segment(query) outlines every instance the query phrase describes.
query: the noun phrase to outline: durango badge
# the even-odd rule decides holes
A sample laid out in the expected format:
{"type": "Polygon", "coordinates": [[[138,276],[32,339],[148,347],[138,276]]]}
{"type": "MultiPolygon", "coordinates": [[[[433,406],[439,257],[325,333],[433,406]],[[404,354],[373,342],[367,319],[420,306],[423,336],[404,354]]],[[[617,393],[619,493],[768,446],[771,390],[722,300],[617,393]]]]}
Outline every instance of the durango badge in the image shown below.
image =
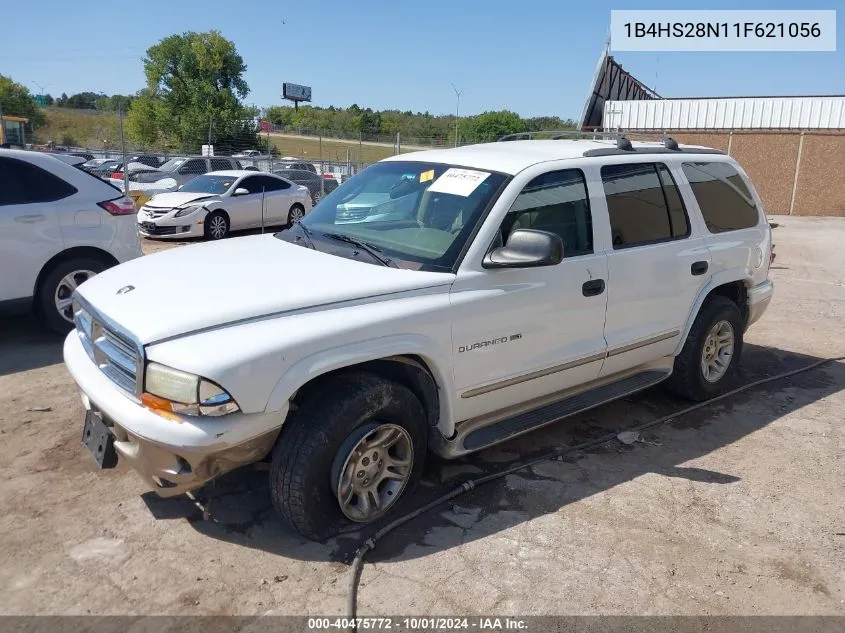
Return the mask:
{"type": "Polygon", "coordinates": [[[127,293],[130,292],[136,288],[132,285],[126,285],[117,290],[116,294],[118,295],[122,295],[127,293]]]}

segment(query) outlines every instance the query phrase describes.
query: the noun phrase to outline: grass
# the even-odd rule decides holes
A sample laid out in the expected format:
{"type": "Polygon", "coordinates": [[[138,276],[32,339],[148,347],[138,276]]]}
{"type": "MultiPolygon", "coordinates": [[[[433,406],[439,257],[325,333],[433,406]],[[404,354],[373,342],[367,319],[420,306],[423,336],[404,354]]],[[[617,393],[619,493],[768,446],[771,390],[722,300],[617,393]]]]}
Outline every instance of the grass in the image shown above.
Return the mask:
{"type": "MultiPolygon", "coordinates": [[[[360,144],[356,141],[350,141],[338,139],[323,139],[321,144],[319,138],[277,135],[270,135],[270,141],[278,150],[281,156],[294,156],[312,161],[320,160],[337,161],[347,161],[347,151],[349,160],[354,163],[371,163],[393,155],[395,151],[393,146],[368,143],[360,144]]],[[[416,148],[408,149],[403,147],[401,152],[412,151],[416,148]]]]}
{"type": "Polygon", "coordinates": [[[41,143],[53,142],[57,144],[78,146],[96,149],[107,147],[114,148],[120,146],[119,120],[116,113],[74,110],[59,108],[45,108],[46,122],[36,130],[36,142],[41,143]]]}

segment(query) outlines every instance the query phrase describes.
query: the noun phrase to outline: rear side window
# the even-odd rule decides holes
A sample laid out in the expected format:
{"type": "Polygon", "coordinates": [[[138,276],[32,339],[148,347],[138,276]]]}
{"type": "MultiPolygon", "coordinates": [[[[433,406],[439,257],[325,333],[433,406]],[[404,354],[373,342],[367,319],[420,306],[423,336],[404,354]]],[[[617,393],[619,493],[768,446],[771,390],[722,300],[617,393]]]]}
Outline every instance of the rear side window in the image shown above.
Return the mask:
{"type": "Polygon", "coordinates": [[[0,159],[0,206],[10,205],[53,202],[77,193],[77,189],[62,179],[28,162],[4,157],[0,159]]]}
{"type": "Polygon", "coordinates": [[[716,233],[754,227],[759,223],[759,211],[744,180],[734,167],[724,161],[711,163],[684,163],[682,167],[700,207],[706,226],[711,233],[716,233]]]}
{"type": "Polygon", "coordinates": [[[612,233],[612,242],[615,250],[687,237],[689,233],[689,225],[686,212],[674,181],[667,167],[661,163],[606,165],[600,169],[607,203],[612,233]]]}
{"type": "Polygon", "coordinates": [[[210,158],[211,166],[212,171],[217,171],[228,170],[232,167],[227,159],[217,158],[210,158]]]}
{"type": "Polygon", "coordinates": [[[290,184],[280,179],[270,176],[260,176],[261,182],[264,187],[266,192],[283,190],[289,188],[290,184]]]}

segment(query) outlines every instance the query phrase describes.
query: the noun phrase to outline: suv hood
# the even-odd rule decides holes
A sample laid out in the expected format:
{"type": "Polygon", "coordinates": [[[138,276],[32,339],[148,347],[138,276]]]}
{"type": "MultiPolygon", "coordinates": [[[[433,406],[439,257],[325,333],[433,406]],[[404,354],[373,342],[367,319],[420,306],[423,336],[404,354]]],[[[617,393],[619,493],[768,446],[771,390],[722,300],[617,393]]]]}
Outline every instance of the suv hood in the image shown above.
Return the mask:
{"type": "Polygon", "coordinates": [[[135,259],[110,269],[90,279],[80,286],[76,292],[96,310],[128,330],[144,344],[248,319],[394,293],[450,285],[455,277],[450,273],[424,272],[384,267],[315,251],[279,240],[268,234],[181,247],[135,259]]]}
{"type": "Polygon", "coordinates": [[[201,193],[175,192],[156,194],[146,205],[164,208],[174,208],[195,200],[204,199],[218,198],[217,194],[201,193]]]}

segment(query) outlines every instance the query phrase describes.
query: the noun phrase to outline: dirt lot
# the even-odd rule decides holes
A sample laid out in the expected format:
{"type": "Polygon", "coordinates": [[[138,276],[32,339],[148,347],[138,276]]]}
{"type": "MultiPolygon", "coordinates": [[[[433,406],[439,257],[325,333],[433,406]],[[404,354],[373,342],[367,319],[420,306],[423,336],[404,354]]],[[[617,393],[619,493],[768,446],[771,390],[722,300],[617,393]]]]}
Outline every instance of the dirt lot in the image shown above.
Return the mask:
{"type": "MultiPolygon", "coordinates": [[[[382,540],[365,568],[359,594],[359,614],[845,614],[845,448],[843,425],[845,364],[837,363],[744,393],[644,433],[643,441],[628,446],[616,441],[491,483],[419,518],[382,540]]],[[[347,577],[345,561],[361,537],[348,536],[322,545],[303,541],[282,525],[270,508],[265,473],[253,470],[234,472],[198,495],[210,504],[207,515],[187,498],[161,499],[147,492],[141,480],[125,467],[99,473],[79,442],[83,408],[61,361],[60,340],[45,334],[30,320],[0,321],[0,544],[0,612],[8,614],[344,614],[347,577]]],[[[845,352],[845,219],[777,218],[776,298],[763,320],[749,331],[741,372],[744,383],[845,352]]],[[[685,405],[657,388],[455,463],[429,462],[423,484],[405,504],[406,510],[474,475],[502,469],[525,454],[571,444],[659,417],[685,405]]]]}

